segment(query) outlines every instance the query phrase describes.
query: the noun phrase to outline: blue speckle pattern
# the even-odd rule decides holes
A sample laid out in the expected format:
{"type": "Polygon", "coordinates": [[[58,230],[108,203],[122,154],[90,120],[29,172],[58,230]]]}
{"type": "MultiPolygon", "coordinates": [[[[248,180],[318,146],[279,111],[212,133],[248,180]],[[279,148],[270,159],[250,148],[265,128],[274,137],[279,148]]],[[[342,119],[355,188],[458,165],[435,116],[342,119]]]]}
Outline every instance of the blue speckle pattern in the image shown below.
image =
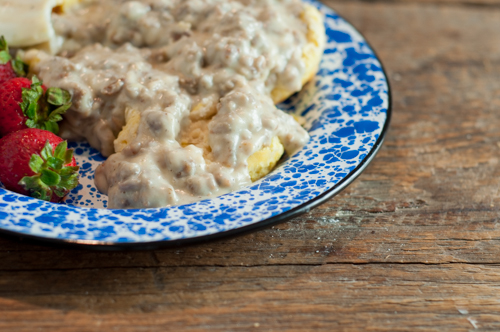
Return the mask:
{"type": "Polygon", "coordinates": [[[324,13],[328,42],[318,76],[299,93],[279,106],[287,112],[295,112],[305,117],[311,138],[307,146],[296,155],[283,162],[270,175],[246,188],[223,196],[187,205],[155,209],[131,210],[106,210],[107,197],[98,192],[93,183],[94,169],[105,159],[86,143],[72,143],[81,169],[81,185],[70,194],[65,204],[52,204],[16,194],[0,188],[0,229],[39,237],[64,240],[86,240],[95,243],[144,243],[158,241],[168,241],[205,236],[254,224],[286,212],[317,197],[337,184],[358,166],[369,154],[380,135],[388,117],[389,98],[387,81],[380,64],[373,52],[359,33],[329,8],[313,0],[307,0],[324,13]]]}

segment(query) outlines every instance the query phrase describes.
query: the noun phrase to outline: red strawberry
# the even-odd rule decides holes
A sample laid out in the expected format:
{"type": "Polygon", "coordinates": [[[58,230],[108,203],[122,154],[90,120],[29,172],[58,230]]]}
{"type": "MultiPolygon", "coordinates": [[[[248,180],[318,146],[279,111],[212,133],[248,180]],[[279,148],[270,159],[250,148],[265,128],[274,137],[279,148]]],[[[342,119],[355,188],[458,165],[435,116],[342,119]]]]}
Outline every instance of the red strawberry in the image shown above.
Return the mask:
{"type": "Polygon", "coordinates": [[[13,69],[11,63],[9,62],[5,63],[4,64],[0,58],[0,84],[2,84],[7,81],[13,78],[16,78],[17,76],[13,69]]]}
{"type": "Polygon", "coordinates": [[[59,130],[57,122],[63,119],[61,117],[71,105],[71,96],[68,91],[57,88],[45,88],[35,75],[31,81],[26,78],[21,77],[12,79],[0,86],[0,135],[6,135],[12,132],[28,128],[37,128],[47,130],[57,134],[59,130]]]}
{"type": "Polygon", "coordinates": [[[0,85],[9,80],[16,77],[21,76],[26,76],[27,66],[20,58],[12,59],[11,55],[10,55],[7,43],[2,35],[0,38],[0,85]]]}
{"type": "Polygon", "coordinates": [[[78,185],[78,167],[73,156],[73,151],[67,149],[67,142],[49,131],[31,128],[11,133],[0,140],[0,180],[7,189],[26,195],[52,202],[58,202],[74,188],[78,185]]]}

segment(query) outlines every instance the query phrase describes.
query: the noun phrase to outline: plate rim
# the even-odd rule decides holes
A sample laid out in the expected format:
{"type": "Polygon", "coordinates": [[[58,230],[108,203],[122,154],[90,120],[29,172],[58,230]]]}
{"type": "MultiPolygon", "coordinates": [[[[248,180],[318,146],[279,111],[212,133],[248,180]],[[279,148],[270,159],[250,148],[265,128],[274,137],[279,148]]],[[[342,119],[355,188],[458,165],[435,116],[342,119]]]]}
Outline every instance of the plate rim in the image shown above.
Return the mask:
{"type": "MultiPolygon", "coordinates": [[[[282,223],[307,212],[337,195],[357,178],[373,160],[384,143],[392,118],[392,90],[389,79],[384,65],[378,54],[364,35],[348,20],[341,15],[337,14],[343,20],[355,31],[361,36],[380,64],[381,70],[387,85],[388,104],[385,121],[379,136],[370,151],[361,161],[358,166],[333,186],[321,194],[294,208],[272,217],[257,222],[252,224],[216,233],[188,238],[184,238],[173,240],[163,240],[147,242],[130,242],[126,243],[91,240],[60,239],[27,234],[0,228],[0,236],[31,244],[49,246],[59,248],[68,248],[87,249],[103,251],[144,250],[148,250],[186,246],[240,236],[282,223]]],[[[318,2],[324,6],[336,12],[332,7],[319,0],[318,2]]]]}

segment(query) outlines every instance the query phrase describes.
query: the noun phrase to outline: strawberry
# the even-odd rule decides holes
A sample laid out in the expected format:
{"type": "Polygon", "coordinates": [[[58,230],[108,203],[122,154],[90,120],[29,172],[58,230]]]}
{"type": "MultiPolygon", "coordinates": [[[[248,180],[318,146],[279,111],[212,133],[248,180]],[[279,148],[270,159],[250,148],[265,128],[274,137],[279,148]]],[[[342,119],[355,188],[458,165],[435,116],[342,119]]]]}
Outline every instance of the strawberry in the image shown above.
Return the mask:
{"type": "Polygon", "coordinates": [[[1,36],[0,39],[0,85],[9,80],[16,77],[21,76],[26,76],[27,69],[27,65],[18,57],[16,59],[12,59],[11,55],[10,55],[8,46],[3,36],[1,36]]]}
{"type": "Polygon", "coordinates": [[[7,189],[26,195],[52,202],[59,202],[74,188],[78,185],[78,167],[73,156],[73,151],[67,149],[67,142],[49,131],[31,128],[11,133],[0,139],[0,180],[7,189]]]}
{"type": "Polygon", "coordinates": [[[57,88],[45,88],[35,75],[31,81],[26,78],[21,77],[12,79],[0,86],[0,135],[6,135],[12,132],[28,128],[37,128],[47,130],[57,134],[59,130],[58,121],[62,120],[62,116],[71,105],[71,96],[68,91],[57,88]]]}

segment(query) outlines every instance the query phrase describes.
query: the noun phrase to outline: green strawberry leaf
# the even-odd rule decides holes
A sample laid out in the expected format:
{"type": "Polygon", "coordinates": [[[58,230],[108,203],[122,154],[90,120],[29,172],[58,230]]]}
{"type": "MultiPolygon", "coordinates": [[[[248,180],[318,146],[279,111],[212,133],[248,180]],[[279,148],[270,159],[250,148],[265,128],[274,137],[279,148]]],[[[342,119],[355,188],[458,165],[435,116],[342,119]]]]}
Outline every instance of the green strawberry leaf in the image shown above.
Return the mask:
{"type": "Polygon", "coordinates": [[[54,152],[54,156],[57,158],[64,160],[65,153],[67,149],[67,141],[62,141],[62,142],[58,144],[54,152]]]}
{"type": "Polygon", "coordinates": [[[22,88],[22,100],[19,105],[24,114],[28,119],[26,125],[30,128],[37,128],[36,123],[40,121],[38,121],[40,109],[39,101],[43,93],[42,84],[35,75],[33,76],[32,81],[30,88],[22,88]]]}
{"type": "Polygon", "coordinates": [[[62,120],[63,119],[61,115],[57,114],[51,114],[48,119],[48,121],[54,122],[58,122],[62,120]]]}
{"type": "Polygon", "coordinates": [[[59,174],[49,169],[43,169],[41,172],[41,176],[40,178],[42,182],[49,186],[55,186],[59,184],[61,180],[61,178],[59,174]]]}
{"type": "Polygon", "coordinates": [[[77,166],[66,166],[61,169],[59,173],[63,179],[69,178],[71,176],[76,176],[79,169],[79,167],[77,166]]]}
{"type": "Polygon", "coordinates": [[[25,124],[27,124],[25,125],[29,128],[37,128],[37,125],[35,121],[28,119],[25,124]]]}
{"type": "Polygon", "coordinates": [[[55,157],[51,157],[47,159],[47,166],[55,170],[59,170],[62,168],[64,161],[61,159],[55,157]]]}
{"type": "Polygon", "coordinates": [[[28,104],[26,110],[26,116],[27,116],[35,121],[36,121],[38,116],[38,112],[39,106],[37,102],[39,97],[35,97],[33,100],[33,102],[28,104]]]}
{"type": "Polygon", "coordinates": [[[19,183],[21,185],[25,187],[31,187],[38,186],[39,184],[40,179],[39,176],[31,176],[33,177],[24,176],[19,183]]]}
{"type": "Polygon", "coordinates": [[[66,90],[58,88],[49,88],[46,93],[47,95],[46,99],[48,104],[56,106],[61,106],[67,104],[71,101],[71,94],[66,90]]]}
{"type": "Polygon", "coordinates": [[[64,190],[54,189],[54,192],[57,196],[62,198],[63,197],[67,194],[66,193],[64,190]]]}
{"type": "Polygon", "coordinates": [[[59,143],[53,152],[53,148],[48,140],[39,154],[32,154],[30,161],[30,167],[35,174],[32,176],[24,176],[19,183],[29,192],[32,197],[50,201],[54,194],[62,198],[71,190],[78,186],[78,176],[79,166],[64,166],[72,161],[73,153],[71,149],[68,150],[66,141],[59,143]]]}
{"type": "Polygon", "coordinates": [[[66,190],[68,190],[68,191],[77,186],[78,186],[78,179],[76,176],[72,176],[67,179],[61,180],[59,184],[58,185],[59,188],[66,190]]]}
{"type": "Polygon", "coordinates": [[[35,74],[32,78],[32,86],[35,85],[37,85],[39,82],[39,87],[40,85],[41,87],[42,83],[36,75],[35,74]]]}
{"type": "Polygon", "coordinates": [[[8,63],[11,59],[11,57],[8,51],[0,51],[0,64],[3,65],[8,63]]]}
{"type": "Polygon", "coordinates": [[[39,173],[41,170],[44,161],[39,155],[35,154],[33,154],[30,159],[29,164],[31,170],[35,173],[39,173]]]}
{"type": "Polygon", "coordinates": [[[68,103],[63,105],[52,111],[51,112],[48,118],[49,121],[57,122],[58,121],[62,120],[62,119],[61,115],[65,113],[72,105],[72,103],[70,102],[68,103]],[[57,119],[55,118],[60,119],[55,121],[52,119],[57,119]]]}
{"type": "Polygon", "coordinates": [[[44,122],[46,123],[38,124],[37,123],[37,128],[49,131],[53,133],[58,133],[59,129],[59,127],[57,123],[53,122],[44,122]]]}
{"type": "Polygon", "coordinates": [[[20,57],[21,56],[17,56],[16,58],[12,60],[11,64],[14,71],[17,75],[19,77],[26,77],[29,70],[29,66],[25,63],[24,63],[20,57]]]}
{"type": "Polygon", "coordinates": [[[50,140],[47,140],[45,145],[42,150],[40,154],[43,159],[46,160],[51,157],[53,157],[52,147],[49,141],[50,140]]]}
{"type": "Polygon", "coordinates": [[[0,51],[8,51],[9,49],[8,50],[8,45],[3,35],[1,36],[0,37],[0,51]]]}
{"type": "Polygon", "coordinates": [[[8,63],[11,59],[11,57],[9,51],[8,45],[3,35],[0,38],[0,64],[4,64],[8,63]]]}
{"type": "Polygon", "coordinates": [[[73,150],[70,149],[65,152],[65,154],[64,158],[65,164],[68,164],[72,162],[73,156],[73,150]]]}

